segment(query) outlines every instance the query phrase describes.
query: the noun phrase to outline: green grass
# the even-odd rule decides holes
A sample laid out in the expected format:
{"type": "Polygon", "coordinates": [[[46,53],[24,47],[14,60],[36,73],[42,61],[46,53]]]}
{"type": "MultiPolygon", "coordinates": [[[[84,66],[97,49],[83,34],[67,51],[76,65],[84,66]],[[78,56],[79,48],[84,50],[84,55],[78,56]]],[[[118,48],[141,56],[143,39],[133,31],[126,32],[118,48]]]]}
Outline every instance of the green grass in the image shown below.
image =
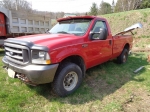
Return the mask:
{"type": "Polygon", "coordinates": [[[141,36],[144,38],[139,37],[141,38],[134,38],[134,40],[133,44],[134,42],[132,50],[133,49],[134,50],[135,49],[139,49],[137,50],[142,49],[149,49],[150,47],[150,37],[149,39],[150,35],[149,37],[141,36]]]}
{"type": "MultiPolygon", "coordinates": [[[[20,111],[28,112],[57,112],[61,111],[72,112],[72,111],[79,112],[81,111],[86,112],[107,112],[130,111],[148,111],[150,104],[145,102],[150,100],[149,93],[150,95],[150,76],[149,74],[150,70],[150,66],[146,60],[147,53],[135,53],[130,55],[127,63],[120,65],[116,64],[115,61],[110,61],[101,65],[92,68],[86,71],[86,75],[87,74],[80,88],[73,94],[67,97],[63,98],[56,97],[51,91],[51,84],[42,85],[35,87],[29,86],[16,79],[9,78],[6,71],[2,68],[3,64],[0,62],[0,68],[1,66],[0,73],[0,112],[22,112],[20,111]],[[132,72],[141,66],[145,66],[145,68],[136,74],[132,72]],[[134,95],[134,98],[131,102],[130,99],[131,95],[134,95]],[[145,105],[139,105],[143,103],[145,105]]],[[[0,60],[3,58],[4,53],[1,49],[0,54],[0,60]]]]}

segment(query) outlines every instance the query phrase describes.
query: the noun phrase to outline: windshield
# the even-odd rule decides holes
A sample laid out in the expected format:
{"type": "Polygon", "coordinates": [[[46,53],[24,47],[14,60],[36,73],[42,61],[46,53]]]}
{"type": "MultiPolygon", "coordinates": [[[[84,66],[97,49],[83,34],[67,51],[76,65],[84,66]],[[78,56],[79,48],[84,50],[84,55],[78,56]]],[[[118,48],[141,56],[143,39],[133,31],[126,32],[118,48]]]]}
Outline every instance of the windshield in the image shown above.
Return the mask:
{"type": "Polygon", "coordinates": [[[48,32],[56,34],[58,33],[67,34],[73,34],[79,36],[81,36],[85,34],[91,21],[91,19],[73,19],[69,20],[65,20],[58,23],[48,32]]]}

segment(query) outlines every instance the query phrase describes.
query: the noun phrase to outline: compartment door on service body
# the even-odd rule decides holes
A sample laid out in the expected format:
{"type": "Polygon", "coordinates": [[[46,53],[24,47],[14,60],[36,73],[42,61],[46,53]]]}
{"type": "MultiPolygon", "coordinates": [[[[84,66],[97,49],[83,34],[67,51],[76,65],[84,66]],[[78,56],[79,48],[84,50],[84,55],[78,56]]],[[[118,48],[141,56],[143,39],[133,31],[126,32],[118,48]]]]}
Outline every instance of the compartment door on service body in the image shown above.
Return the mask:
{"type": "Polygon", "coordinates": [[[90,57],[89,55],[90,65],[93,66],[94,66],[102,63],[107,61],[111,58],[112,54],[112,36],[109,36],[108,33],[107,27],[105,21],[97,20],[94,25],[92,29],[90,30],[93,32],[99,32],[100,28],[106,28],[107,32],[107,38],[104,40],[90,40],[89,47],[90,57]]]}

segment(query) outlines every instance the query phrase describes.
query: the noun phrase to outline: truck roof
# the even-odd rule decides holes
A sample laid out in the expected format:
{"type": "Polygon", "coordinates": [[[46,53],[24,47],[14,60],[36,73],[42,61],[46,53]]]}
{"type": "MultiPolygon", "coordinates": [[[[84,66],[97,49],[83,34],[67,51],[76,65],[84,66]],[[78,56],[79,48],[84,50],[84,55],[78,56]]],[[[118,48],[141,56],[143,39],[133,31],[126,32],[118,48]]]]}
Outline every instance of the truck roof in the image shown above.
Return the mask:
{"type": "Polygon", "coordinates": [[[75,19],[90,19],[99,18],[103,20],[107,20],[104,18],[99,17],[95,16],[89,16],[85,15],[87,16],[69,16],[65,18],[61,18],[56,20],[59,22],[64,20],[75,19]]]}

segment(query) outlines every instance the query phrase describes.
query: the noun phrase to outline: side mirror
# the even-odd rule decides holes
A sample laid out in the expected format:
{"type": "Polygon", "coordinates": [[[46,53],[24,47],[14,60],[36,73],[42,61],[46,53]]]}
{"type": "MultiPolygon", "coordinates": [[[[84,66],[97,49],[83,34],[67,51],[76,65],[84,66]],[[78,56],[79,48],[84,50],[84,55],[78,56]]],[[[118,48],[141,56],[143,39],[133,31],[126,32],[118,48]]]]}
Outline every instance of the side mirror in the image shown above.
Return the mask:
{"type": "Polygon", "coordinates": [[[100,28],[100,31],[98,32],[90,32],[90,39],[93,40],[105,40],[107,37],[107,30],[104,28],[100,28]]]}

